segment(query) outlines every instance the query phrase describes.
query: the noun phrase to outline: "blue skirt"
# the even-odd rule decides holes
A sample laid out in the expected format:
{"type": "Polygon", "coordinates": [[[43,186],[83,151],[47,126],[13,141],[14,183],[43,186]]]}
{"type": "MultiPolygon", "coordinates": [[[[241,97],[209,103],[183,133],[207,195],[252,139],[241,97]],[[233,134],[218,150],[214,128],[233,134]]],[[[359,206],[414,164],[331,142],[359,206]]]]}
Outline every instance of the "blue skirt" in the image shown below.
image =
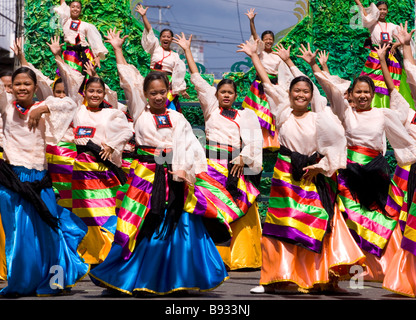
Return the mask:
{"type": "Polygon", "coordinates": [[[157,232],[149,239],[145,237],[137,246],[128,260],[122,258],[122,247],[114,242],[105,261],[90,271],[90,275],[94,278],[94,284],[103,285],[131,295],[135,292],[143,291],[158,294],[166,294],[181,290],[192,290],[205,291],[214,289],[225,281],[228,277],[227,271],[220,255],[208,233],[200,216],[183,212],[175,230],[169,236],[156,238],[157,232]]]}
{"type": "MultiPolygon", "coordinates": [[[[32,204],[24,199],[18,194],[0,185],[0,211],[6,239],[5,248],[7,267],[7,286],[0,291],[0,295],[55,295],[69,290],[89,272],[89,265],[84,263],[77,252],[78,245],[87,232],[87,228],[83,222],[70,211],[57,205],[55,195],[52,188],[41,190],[41,197],[47,206],[52,215],[59,218],[59,228],[56,232],[42,220],[32,204]]],[[[33,182],[42,179],[47,172],[21,167],[12,167],[14,171],[22,182],[33,182]]]]}

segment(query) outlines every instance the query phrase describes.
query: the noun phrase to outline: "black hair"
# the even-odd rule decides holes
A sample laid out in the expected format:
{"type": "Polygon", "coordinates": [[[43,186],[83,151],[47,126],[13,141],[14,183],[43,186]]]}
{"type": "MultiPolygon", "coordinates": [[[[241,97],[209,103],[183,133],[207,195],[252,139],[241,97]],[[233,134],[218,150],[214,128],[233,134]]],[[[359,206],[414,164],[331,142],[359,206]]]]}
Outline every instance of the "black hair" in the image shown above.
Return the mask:
{"type": "Polygon", "coordinates": [[[166,29],[164,29],[160,31],[160,35],[161,35],[165,32],[169,32],[173,38],[174,36],[174,34],[172,30],[170,29],[164,28],[166,29]]]}
{"type": "Polygon", "coordinates": [[[386,1],[380,1],[376,3],[376,4],[377,9],[379,6],[383,5],[383,4],[387,6],[388,9],[388,5],[386,1]]]}
{"type": "Polygon", "coordinates": [[[353,91],[355,87],[358,82],[364,82],[368,84],[373,93],[375,92],[375,85],[373,80],[368,76],[363,75],[365,76],[360,76],[356,78],[353,82],[351,89],[351,91],[353,91]]]}
{"type": "Polygon", "coordinates": [[[236,84],[233,80],[229,79],[222,79],[217,85],[216,93],[217,92],[218,92],[220,88],[224,85],[229,84],[233,86],[235,93],[237,93],[237,88],[236,84]]]}
{"type": "Polygon", "coordinates": [[[310,89],[312,94],[313,94],[313,84],[311,80],[308,77],[304,76],[299,76],[295,78],[291,81],[289,88],[289,90],[290,92],[293,88],[293,86],[300,82],[306,82],[310,89]]]}
{"type": "Polygon", "coordinates": [[[144,92],[146,92],[151,82],[157,80],[162,80],[165,84],[167,89],[169,90],[169,81],[167,76],[166,73],[159,71],[151,71],[145,78],[144,80],[143,87],[144,92]]]}
{"type": "Polygon", "coordinates": [[[73,0],[75,1],[71,1],[70,4],[70,5],[75,2],[79,3],[82,9],[82,2],[79,0],[73,0]]]}
{"type": "Polygon", "coordinates": [[[62,78],[58,78],[53,84],[52,90],[54,91],[57,84],[62,83],[63,83],[63,82],[62,78]]]}
{"type": "Polygon", "coordinates": [[[273,37],[273,40],[275,36],[274,34],[271,30],[268,30],[264,31],[261,35],[261,37],[262,41],[264,37],[269,34],[270,35],[273,37]]]}
{"type": "Polygon", "coordinates": [[[15,70],[12,75],[12,83],[13,83],[17,75],[24,73],[28,75],[33,81],[36,86],[37,84],[37,78],[35,73],[32,69],[23,66],[15,70]]]}
{"type": "Polygon", "coordinates": [[[105,84],[103,80],[101,78],[97,77],[92,77],[90,78],[89,78],[85,85],[85,91],[88,88],[91,83],[99,83],[105,91],[105,84]]]}
{"type": "Polygon", "coordinates": [[[11,70],[2,70],[4,71],[0,71],[0,78],[7,76],[11,76],[10,77],[14,74],[13,73],[11,70]]]}

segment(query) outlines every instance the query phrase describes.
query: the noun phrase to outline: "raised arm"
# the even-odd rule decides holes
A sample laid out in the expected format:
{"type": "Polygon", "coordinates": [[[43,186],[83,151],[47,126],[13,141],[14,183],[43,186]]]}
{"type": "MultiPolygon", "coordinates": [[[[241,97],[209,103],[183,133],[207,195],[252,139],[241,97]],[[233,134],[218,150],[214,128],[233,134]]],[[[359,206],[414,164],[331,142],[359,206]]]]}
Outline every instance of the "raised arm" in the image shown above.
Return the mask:
{"type": "Polygon", "coordinates": [[[411,64],[416,65],[416,62],[413,56],[411,47],[411,43],[413,34],[415,31],[415,29],[411,30],[410,34],[408,31],[408,22],[406,21],[404,27],[402,23],[400,23],[400,25],[397,30],[397,33],[392,36],[402,45],[403,49],[403,58],[411,63],[411,64]]]}
{"type": "Polygon", "coordinates": [[[355,2],[360,9],[364,16],[368,16],[367,15],[366,11],[360,0],[355,0],[355,2]]]}
{"type": "Polygon", "coordinates": [[[13,47],[11,47],[12,50],[22,66],[29,66],[29,63],[27,62],[22,46],[23,48],[23,38],[21,37],[15,40],[13,47]]]}
{"type": "Polygon", "coordinates": [[[386,60],[386,54],[387,50],[390,46],[391,45],[385,43],[380,47],[375,47],[375,49],[379,58],[380,63],[384,80],[386,84],[388,90],[390,94],[391,94],[394,89],[395,91],[395,86],[392,78],[390,74],[386,60]]]}
{"type": "Polygon", "coordinates": [[[243,43],[238,46],[240,49],[236,51],[238,52],[242,52],[246,54],[250,57],[260,79],[263,83],[272,84],[268,75],[263,66],[257,53],[257,50],[258,40],[254,41],[256,42],[251,42],[247,41],[243,43]]]}
{"type": "Polygon", "coordinates": [[[246,15],[249,19],[250,23],[250,30],[251,34],[255,40],[259,39],[259,37],[256,30],[255,25],[254,18],[258,14],[253,11],[256,9],[252,8],[248,10],[247,11],[246,15]]]}
{"type": "Polygon", "coordinates": [[[191,47],[192,35],[190,35],[189,39],[186,39],[186,38],[183,32],[182,31],[181,36],[177,35],[173,38],[172,42],[175,43],[181,47],[184,51],[185,55],[188,65],[189,70],[191,74],[195,73],[199,73],[198,67],[197,66],[195,62],[191,51],[191,47]]]}
{"type": "Polygon", "coordinates": [[[126,59],[125,59],[123,51],[122,46],[128,36],[128,34],[121,38],[120,36],[121,32],[122,31],[116,31],[116,28],[112,29],[107,30],[107,35],[105,36],[106,40],[105,42],[110,43],[113,48],[114,54],[115,52],[116,62],[118,64],[127,65],[126,59]]]}
{"type": "Polygon", "coordinates": [[[149,8],[145,8],[140,4],[136,6],[135,11],[139,13],[141,15],[142,19],[142,20],[147,31],[150,32],[150,31],[152,28],[152,27],[148,19],[146,14],[148,9],[149,8]]]}

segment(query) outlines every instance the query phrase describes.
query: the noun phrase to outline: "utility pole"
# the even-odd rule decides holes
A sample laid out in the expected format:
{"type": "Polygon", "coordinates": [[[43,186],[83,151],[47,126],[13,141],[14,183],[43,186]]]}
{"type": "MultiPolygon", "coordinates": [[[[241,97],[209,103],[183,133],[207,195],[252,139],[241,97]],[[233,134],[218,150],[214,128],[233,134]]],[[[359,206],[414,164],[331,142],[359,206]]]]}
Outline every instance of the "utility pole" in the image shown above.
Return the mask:
{"type": "Polygon", "coordinates": [[[157,22],[158,26],[158,31],[161,31],[161,26],[164,25],[169,25],[169,23],[166,23],[162,22],[162,9],[169,9],[171,8],[170,4],[169,6],[151,5],[146,5],[146,7],[151,8],[157,8],[159,11],[159,21],[157,22]]]}

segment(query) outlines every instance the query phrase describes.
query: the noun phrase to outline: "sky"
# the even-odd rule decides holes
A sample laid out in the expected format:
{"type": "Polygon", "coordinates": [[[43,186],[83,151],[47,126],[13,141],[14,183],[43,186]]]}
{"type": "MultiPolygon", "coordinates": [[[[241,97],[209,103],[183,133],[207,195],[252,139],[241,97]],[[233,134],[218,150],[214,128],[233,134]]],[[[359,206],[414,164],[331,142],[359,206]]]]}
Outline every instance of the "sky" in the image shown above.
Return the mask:
{"type": "Polygon", "coordinates": [[[237,53],[237,45],[249,39],[250,35],[249,19],[245,14],[249,8],[254,8],[257,13],[255,20],[256,29],[259,34],[266,30],[271,30],[276,33],[296,24],[298,20],[293,11],[298,0],[180,0],[132,0],[132,5],[141,3],[145,6],[158,6],[163,7],[170,6],[170,9],[149,7],[147,17],[155,29],[171,28],[175,34],[182,32],[193,35],[193,39],[197,38],[203,41],[204,47],[204,64],[207,73],[212,73],[219,77],[225,72],[229,72],[232,65],[236,62],[245,61],[246,55],[242,53],[237,53]],[[163,24],[159,25],[160,20],[163,24]]]}

